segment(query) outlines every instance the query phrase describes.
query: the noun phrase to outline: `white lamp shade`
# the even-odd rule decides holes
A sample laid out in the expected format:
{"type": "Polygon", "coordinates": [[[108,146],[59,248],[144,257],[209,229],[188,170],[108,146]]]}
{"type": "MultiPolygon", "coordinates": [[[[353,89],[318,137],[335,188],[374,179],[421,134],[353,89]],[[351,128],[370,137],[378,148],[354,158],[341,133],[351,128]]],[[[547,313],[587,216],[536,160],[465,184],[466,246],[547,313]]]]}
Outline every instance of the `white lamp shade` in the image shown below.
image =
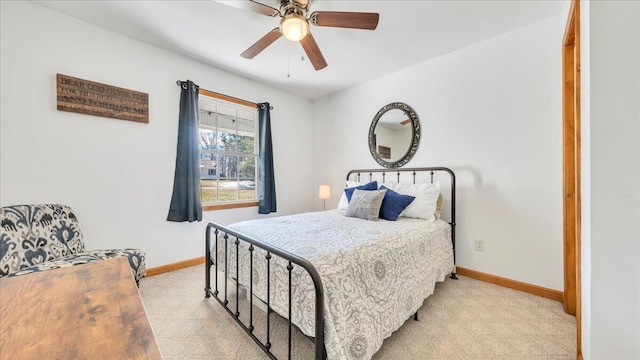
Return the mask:
{"type": "Polygon", "coordinates": [[[324,199],[322,200],[330,199],[330,186],[328,185],[320,185],[319,190],[319,199],[324,199]]]}

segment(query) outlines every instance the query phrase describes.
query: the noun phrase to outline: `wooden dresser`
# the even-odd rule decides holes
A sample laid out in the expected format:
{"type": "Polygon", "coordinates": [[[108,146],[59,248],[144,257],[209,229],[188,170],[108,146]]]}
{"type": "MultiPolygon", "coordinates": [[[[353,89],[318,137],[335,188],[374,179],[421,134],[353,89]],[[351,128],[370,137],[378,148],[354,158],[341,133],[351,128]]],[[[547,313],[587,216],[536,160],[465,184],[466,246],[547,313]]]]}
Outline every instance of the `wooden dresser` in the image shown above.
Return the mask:
{"type": "Polygon", "coordinates": [[[0,279],[0,359],[162,359],[126,257],[108,260],[0,279]]]}

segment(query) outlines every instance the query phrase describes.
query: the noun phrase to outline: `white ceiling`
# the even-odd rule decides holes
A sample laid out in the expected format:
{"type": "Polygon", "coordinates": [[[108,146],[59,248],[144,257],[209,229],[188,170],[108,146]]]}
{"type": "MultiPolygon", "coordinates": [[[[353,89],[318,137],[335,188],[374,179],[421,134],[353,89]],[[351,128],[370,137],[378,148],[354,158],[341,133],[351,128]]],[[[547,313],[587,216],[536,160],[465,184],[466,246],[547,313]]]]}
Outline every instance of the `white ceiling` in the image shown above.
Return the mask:
{"type": "MultiPolygon", "coordinates": [[[[45,6],[128,36],[186,56],[216,67],[310,99],[315,99],[383,76],[543,19],[561,12],[564,1],[555,0],[537,1],[514,0],[420,1],[359,1],[312,1],[309,11],[343,11],[376,12],[380,14],[379,26],[373,31],[311,26],[313,34],[328,64],[327,68],[316,72],[307,59],[301,60],[303,53],[301,46],[282,37],[252,60],[239,57],[241,53],[278,24],[278,19],[224,5],[212,0],[188,1],[91,1],[35,1],[45,6]]],[[[264,5],[277,6],[274,0],[263,0],[264,5]]]]}

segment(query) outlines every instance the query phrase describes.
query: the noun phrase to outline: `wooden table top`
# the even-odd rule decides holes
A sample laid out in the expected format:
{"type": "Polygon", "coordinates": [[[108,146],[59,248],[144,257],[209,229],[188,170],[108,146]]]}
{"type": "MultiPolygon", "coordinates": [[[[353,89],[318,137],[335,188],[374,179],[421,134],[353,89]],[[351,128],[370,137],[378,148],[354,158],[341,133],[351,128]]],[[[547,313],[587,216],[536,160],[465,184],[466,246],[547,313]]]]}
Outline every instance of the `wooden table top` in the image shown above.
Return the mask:
{"type": "Polygon", "coordinates": [[[162,359],[126,257],[108,260],[0,279],[0,359],[162,359]]]}

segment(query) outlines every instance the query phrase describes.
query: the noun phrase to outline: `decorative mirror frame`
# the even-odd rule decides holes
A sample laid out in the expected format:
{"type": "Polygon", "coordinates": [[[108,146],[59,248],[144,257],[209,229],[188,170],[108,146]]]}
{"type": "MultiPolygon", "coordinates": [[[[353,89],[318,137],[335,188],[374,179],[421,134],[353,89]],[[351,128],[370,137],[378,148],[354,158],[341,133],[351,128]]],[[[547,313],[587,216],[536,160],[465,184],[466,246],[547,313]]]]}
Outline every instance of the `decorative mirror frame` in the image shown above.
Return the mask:
{"type": "Polygon", "coordinates": [[[421,134],[421,129],[419,119],[413,108],[406,104],[401,102],[393,102],[381,108],[374,117],[370,126],[368,137],[369,148],[372,156],[377,163],[386,168],[399,168],[407,164],[415,154],[419,145],[421,134]],[[412,124],[412,138],[409,148],[403,156],[399,160],[392,162],[386,161],[377,153],[375,139],[375,130],[378,122],[385,113],[394,109],[398,109],[406,113],[412,124]]]}

